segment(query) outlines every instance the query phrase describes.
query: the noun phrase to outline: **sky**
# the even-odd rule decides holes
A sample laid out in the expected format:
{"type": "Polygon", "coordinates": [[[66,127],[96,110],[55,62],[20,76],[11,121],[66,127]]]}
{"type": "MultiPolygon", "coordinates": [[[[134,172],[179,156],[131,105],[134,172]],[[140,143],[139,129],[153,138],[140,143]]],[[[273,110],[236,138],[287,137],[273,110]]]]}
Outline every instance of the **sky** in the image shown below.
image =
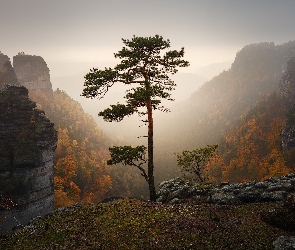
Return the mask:
{"type": "Polygon", "coordinates": [[[140,36],[152,36],[158,34],[171,41],[171,49],[185,48],[185,57],[192,65],[185,71],[193,73],[197,68],[211,64],[234,60],[237,51],[242,49],[247,44],[263,42],[272,42],[279,44],[295,39],[295,18],[294,14],[295,6],[295,0],[147,0],[49,0],[0,0],[0,51],[11,58],[19,52],[25,52],[26,54],[42,56],[47,63],[52,77],[74,75],[80,72],[88,72],[91,67],[98,67],[113,66],[116,62],[112,54],[121,49],[123,45],[121,38],[130,39],[133,35],[140,36]]]}

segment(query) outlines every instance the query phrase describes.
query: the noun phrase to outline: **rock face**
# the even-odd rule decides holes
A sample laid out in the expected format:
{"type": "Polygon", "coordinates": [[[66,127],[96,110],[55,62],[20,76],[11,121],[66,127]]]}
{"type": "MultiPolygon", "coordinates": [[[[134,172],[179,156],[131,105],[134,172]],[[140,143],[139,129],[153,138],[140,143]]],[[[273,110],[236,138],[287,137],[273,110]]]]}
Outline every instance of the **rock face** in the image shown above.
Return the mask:
{"type": "Polygon", "coordinates": [[[295,148],[295,57],[293,57],[287,64],[287,69],[285,73],[283,74],[280,85],[280,92],[282,96],[283,96],[292,103],[293,103],[293,106],[289,111],[286,124],[283,129],[282,134],[282,146],[284,151],[290,150],[291,148],[295,148]]]}
{"type": "Polygon", "coordinates": [[[295,249],[295,237],[292,237],[280,236],[277,240],[273,242],[274,248],[274,250],[290,250],[295,249]]]}
{"type": "Polygon", "coordinates": [[[273,177],[266,180],[262,182],[252,182],[237,184],[227,185],[219,189],[213,190],[212,194],[208,198],[208,202],[223,204],[236,204],[256,202],[282,201],[287,198],[288,195],[295,192],[295,174],[289,174],[283,177],[273,177]]]}
{"type": "Polygon", "coordinates": [[[54,163],[54,152],[57,142],[57,134],[51,122],[46,118],[43,111],[35,109],[36,104],[28,98],[28,91],[25,87],[13,86],[8,86],[0,90],[0,234],[19,224],[26,224],[33,218],[40,215],[44,215],[52,211],[54,207],[54,194],[53,185],[54,163]]]}
{"type": "Polygon", "coordinates": [[[199,201],[206,201],[207,197],[209,194],[210,190],[209,186],[201,188],[197,186],[195,186],[189,182],[184,182],[181,178],[177,177],[177,178],[162,182],[159,186],[157,202],[161,202],[178,203],[187,198],[192,198],[199,201]]]}
{"type": "Polygon", "coordinates": [[[173,179],[169,181],[162,182],[159,187],[158,197],[157,201],[162,202],[177,203],[186,198],[190,198],[196,201],[205,201],[209,203],[224,204],[240,204],[256,202],[283,201],[290,194],[295,194],[295,174],[289,174],[282,177],[273,177],[261,182],[252,182],[236,184],[227,184],[222,187],[210,189],[208,188],[200,188],[182,180],[179,178],[173,179]]]}
{"type": "Polygon", "coordinates": [[[0,88],[4,88],[7,84],[12,85],[18,85],[18,83],[16,75],[14,70],[11,64],[9,57],[0,52],[0,88]]]}
{"type": "Polygon", "coordinates": [[[292,57],[287,63],[287,69],[282,76],[280,84],[280,93],[284,96],[291,100],[294,100],[295,98],[295,57],[292,57]]]}
{"type": "Polygon", "coordinates": [[[49,69],[46,63],[43,58],[39,56],[27,55],[20,53],[13,57],[13,64],[16,75],[20,85],[24,86],[31,91],[37,90],[48,96],[52,96],[53,94],[52,85],[50,79],[49,69]]]}

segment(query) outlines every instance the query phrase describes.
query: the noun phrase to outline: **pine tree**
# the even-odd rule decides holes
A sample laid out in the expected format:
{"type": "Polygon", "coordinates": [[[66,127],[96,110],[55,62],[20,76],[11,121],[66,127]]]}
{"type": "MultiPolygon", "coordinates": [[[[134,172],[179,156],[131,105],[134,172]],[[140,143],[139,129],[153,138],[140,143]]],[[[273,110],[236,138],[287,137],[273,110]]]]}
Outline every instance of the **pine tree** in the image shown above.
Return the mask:
{"type": "MultiPolygon", "coordinates": [[[[82,95],[88,98],[103,98],[108,91],[110,87],[117,83],[123,83],[131,87],[125,94],[126,104],[116,104],[98,113],[106,120],[110,122],[114,121],[119,122],[125,117],[136,113],[140,116],[147,115],[147,119],[143,121],[148,123],[148,173],[139,165],[143,175],[148,182],[150,194],[150,201],[156,201],[156,194],[154,181],[153,140],[153,110],[170,111],[161,105],[161,99],[173,100],[169,92],[173,90],[176,85],[169,77],[169,74],[176,74],[178,67],[185,67],[189,66],[188,61],[183,60],[184,52],[184,48],[178,51],[177,50],[163,51],[170,48],[170,40],[164,40],[162,36],[157,35],[153,37],[139,37],[133,36],[132,40],[122,39],[125,46],[114,56],[122,61],[113,68],[106,68],[102,71],[94,67],[85,77],[84,89],[82,95]]],[[[121,154],[128,154],[131,152],[136,152],[136,147],[135,150],[120,150],[121,154]]],[[[110,162],[118,163],[118,159],[113,159],[110,162]]],[[[136,161],[137,153],[132,161],[136,161]]],[[[126,155],[122,159],[129,158],[126,155]]],[[[120,157],[117,153],[115,157],[120,157]]]]}

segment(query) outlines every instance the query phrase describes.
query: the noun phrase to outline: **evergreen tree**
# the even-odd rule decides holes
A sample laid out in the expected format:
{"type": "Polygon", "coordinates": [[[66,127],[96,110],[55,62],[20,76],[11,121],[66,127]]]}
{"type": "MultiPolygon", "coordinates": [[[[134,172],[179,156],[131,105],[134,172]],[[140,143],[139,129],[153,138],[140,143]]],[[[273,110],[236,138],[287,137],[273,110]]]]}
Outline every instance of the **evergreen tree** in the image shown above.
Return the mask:
{"type": "MultiPolygon", "coordinates": [[[[125,94],[126,104],[116,104],[98,113],[106,120],[110,122],[115,121],[119,122],[125,117],[136,113],[140,116],[147,115],[147,119],[143,121],[148,123],[148,169],[147,174],[144,169],[142,174],[148,182],[150,194],[150,201],[156,201],[156,194],[154,180],[153,143],[153,110],[157,109],[166,112],[168,110],[160,104],[162,99],[172,100],[169,92],[174,89],[175,83],[169,78],[169,74],[175,74],[177,71],[177,67],[185,67],[189,66],[188,61],[183,60],[184,52],[184,47],[179,51],[173,50],[162,52],[170,47],[170,40],[164,40],[162,36],[157,35],[153,37],[134,37],[130,40],[126,39],[121,39],[125,45],[122,49],[113,55],[122,61],[113,68],[106,68],[102,71],[94,67],[85,77],[84,89],[82,95],[88,98],[103,98],[109,89],[116,83],[121,83],[132,86],[125,94]]],[[[128,154],[135,150],[121,150],[121,154],[128,154]]],[[[110,162],[118,163],[118,159],[113,159],[110,162]]],[[[122,157],[123,160],[129,157],[122,157]]],[[[136,158],[139,155],[135,154],[136,158]]]]}

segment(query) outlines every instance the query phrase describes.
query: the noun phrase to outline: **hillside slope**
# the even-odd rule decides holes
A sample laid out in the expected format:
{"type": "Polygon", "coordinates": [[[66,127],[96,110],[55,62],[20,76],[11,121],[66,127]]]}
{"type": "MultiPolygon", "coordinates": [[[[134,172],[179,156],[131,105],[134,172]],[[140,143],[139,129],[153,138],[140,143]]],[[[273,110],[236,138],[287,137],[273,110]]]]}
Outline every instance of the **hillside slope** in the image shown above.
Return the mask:
{"type": "Polygon", "coordinates": [[[210,175],[221,181],[239,182],[243,181],[262,180],[271,176],[279,176],[295,170],[294,160],[295,140],[294,128],[295,124],[294,114],[295,96],[295,56],[287,62],[287,68],[283,74],[280,81],[279,90],[266,98],[259,102],[243,116],[239,124],[228,133],[219,143],[219,159],[218,166],[211,166],[210,175]]]}
{"type": "Polygon", "coordinates": [[[159,125],[156,122],[155,135],[155,146],[157,153],[157,160],[155,165],[160,167],[158,175],[162,179],[168,179],[179,174],[175,158],[172,153],[206,146],[208,144],[218,143],[219,139],[228,134],[231,129],[238,125],[243,115],[258,103],[262,99],[279,90],[281,76],[287,65],[287,61],[295,54],[295,40],[281,45],[276,45],[273,43],[262,43],[245,46],[242,50],[238,52],[235,60],[230,70],[223,72],[200,87],[198,91],[193,94],[190,99],[172,108],[172,112],[164,117],[159,125]]]}
{"type": "Polygon", "coordinates": [[[14,57],[14,66],[17,78],[20,84],[26,86],[29,90],[29,97],[37,103],[37,107],[45,111],[46,116],[53,122],[58,133],[58,142],[56,152],[54,185],[55,183],[55,207],[69,206],[77,202],[83,202],[88,203],[100,201],[109,195],[135,196],[134,192],[141,190],[141,182],[135,181],[139,178],[135,172],[118,167],[106,166],[106,162],[109,157],[108,147],[112,146],[112,139],[102,131],[91,115],[85,113],[81,105],[70,97],[67,93],[58,89],[53,92],[48,66],[42,57],[38,56],[33,56],[20,53],[14,57]],[[132,181],[132,185],[127,184],[132,181]]]}
{"type": "Polygon", "coordinates": [[[78,205],[66,210],[61,210],[37,220],[25,227],[19,228],[0,238],[0,249],[92,249],[200,249],[204,250],[223,249],[254,249],[258,250],[273,249],[273,242],[281,235],[289,236],[294,234],[268,225],[261,219],[262,215],[280,208],[281,204],[273,203],[252,204],[237,206],[207,205],[209,204],[195,205],[186,203],[177,205],[147,202],[131,199],[123,199],[112,202],[87,205],[78,205]]]}

